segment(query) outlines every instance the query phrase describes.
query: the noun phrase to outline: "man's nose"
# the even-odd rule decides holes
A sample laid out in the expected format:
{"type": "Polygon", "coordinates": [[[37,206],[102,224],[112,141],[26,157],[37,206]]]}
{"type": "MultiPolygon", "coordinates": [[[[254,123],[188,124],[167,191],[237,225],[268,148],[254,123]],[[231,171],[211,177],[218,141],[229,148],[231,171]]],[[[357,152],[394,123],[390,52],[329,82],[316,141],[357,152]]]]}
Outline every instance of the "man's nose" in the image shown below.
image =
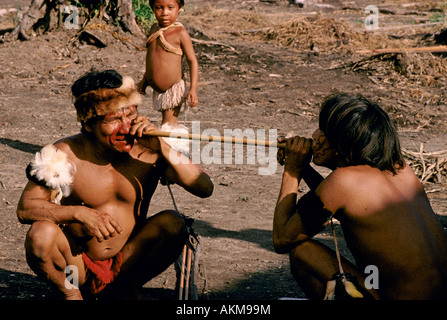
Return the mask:
{"type": "Polygon", "coordinates": [[[119,129],[119,133],[126,134],[128,134],[130,132],[131,124],[131,120],[130,120],[125,117],[124,117],[123,121],[119,129]]]}

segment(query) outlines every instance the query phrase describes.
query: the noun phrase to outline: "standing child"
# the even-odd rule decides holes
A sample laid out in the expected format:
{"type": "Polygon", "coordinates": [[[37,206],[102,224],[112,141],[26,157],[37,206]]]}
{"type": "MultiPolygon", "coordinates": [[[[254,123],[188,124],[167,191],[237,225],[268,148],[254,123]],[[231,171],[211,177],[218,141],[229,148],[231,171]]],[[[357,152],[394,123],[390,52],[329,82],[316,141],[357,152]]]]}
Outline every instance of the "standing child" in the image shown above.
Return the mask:
{"type": "Polygon", "coordinates": [[[144,76],[138,86],[138,91],[144,95],[147,86],[153,87],[153,104],[154,108],[162,113],[162,125],[161,129],[167,131],[187,131],[186,127],[178,125],[178,116],[182,106],[186,100],[192,108],[198,104],[197,92],[198,74],[198,65],[191,39],[189,35],[181,23],[177,21],[178,15],[184,4],[184,0],[150,0],[149,2],[152,9],[158,22],[151,27],[150,35],[146,43],[147,48],[146,69],[144,76]],[[185,82],[182,78],[182,60],[183,54],[186,58],[189,66],[190,76],[190,86],[189,91],[186,95],[186,86],[185,82]]]}

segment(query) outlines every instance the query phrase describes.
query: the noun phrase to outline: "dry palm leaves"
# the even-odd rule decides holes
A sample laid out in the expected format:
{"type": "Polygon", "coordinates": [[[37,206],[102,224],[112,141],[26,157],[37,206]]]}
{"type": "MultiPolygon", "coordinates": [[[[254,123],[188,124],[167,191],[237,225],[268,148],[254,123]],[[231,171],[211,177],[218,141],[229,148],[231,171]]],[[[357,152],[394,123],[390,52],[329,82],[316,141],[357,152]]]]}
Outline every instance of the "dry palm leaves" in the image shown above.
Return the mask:
{"type": "Polygon", "coordinates": [[[351,63],[338,66],[334,68],[341,68],[360,73],[366,74],[372,82],[380,86],[387,85],[401,92],[403,96],[422,105],[420,111],[426,111],[430,114],[447,103],[447,97],[444,93],[438,94],[433,88],[437,88],[444,85],[447,80],[447,64],[444,58],[432,54],[428,52],[422,53],[384,53],[373,55],[351,63]]]}
{"type": "Polygon", "coordinates": [[[394,83],[405,80],[413,81],[420,85],[427,86],[433,85],[438,80],[446,80],[447,76],[447,65],[446,60],[427,52],[425,53],[394,53],[376,54],[345,66],[353,71],[360,72],[364,72],[371,76],[385,76],[394,83]]]}
{"type": "Polygon", "coordinates": [[[211,37],[219,37],[218,32],[233,34],[255,40],[268,41],[280,46],[302,50],[312,50],[313,47],[318,47],[321,52],[329,53],[332,52],[353,52],[360,48],[373,49],[382,46],[385,42],[388,43],[387,36],[382,34],[376,35],[371,33],[355,31],[344,21],[326,17],[320,14],[310,17],[302,17],[294,18],[284,22],[283,17],[276,17],[260,14],[255,11],[247,11],[217,10],[209,11],[205,10],[197,12],[190,16],[184,16],[183,20],[207,31],[207,35],[211,37]]]}
{"type": "Polygon", "coordinates": [[[311,50],[317,46],[321,52],[351,52],[358,48],[360,44],[369,43],[369,47],[374,47],[373,42],[378,44],[386,38],[382,35],[376,36],[363,32],[355,32],[349,25],[343,21],[330,18],[318,14],[316,17],[304,17],[298,18],[263,29],[258,32],[258,37],[267,40],[272,41],[285,47],[297,48],[304,50],[311,50]]]}

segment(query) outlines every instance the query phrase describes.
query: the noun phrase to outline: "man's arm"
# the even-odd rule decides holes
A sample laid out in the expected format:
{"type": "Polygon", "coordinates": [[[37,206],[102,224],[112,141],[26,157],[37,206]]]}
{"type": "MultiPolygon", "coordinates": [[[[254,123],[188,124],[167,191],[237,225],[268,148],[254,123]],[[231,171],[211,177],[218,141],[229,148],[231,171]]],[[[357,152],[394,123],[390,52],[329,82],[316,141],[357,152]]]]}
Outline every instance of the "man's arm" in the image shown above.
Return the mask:
{"type": "Polygon", "coordinates": [[[283,175],[280,192],[274,213],[273,226],[273,242],[276,253],[286,253],[290,251],[290,249],[300,242],[308,238],[304,233],[304,231],[301,219],[297,211],[297,195],[300,177],[290,175],[286,170],[283,175]]]}
{"type": "Polygon", "coordinates": [[[30,224],[36,221],[49,221],[58,224],[65,224],[75,221],[74,217],[73,210],[69,210],[67,206],[61,206],[51,202],[52,190],[48,188],[39,185],[33,182],[29,181],[24,190],[19,201],[17,209],[17,215],[20,222],[24,224],[30,224]]]}
{"type": "Polygon", "coordinates": [[[86,235],[95,236],[99,242],[123,231],[120,226],[109,214],[83,206],[69,206],[56,204],[51,202],[52,190],[30,181],[26,186],[19,201],[17,209],[17,215],[20,222],[24,224],[31,224],[36,221],[49,221],[58,224],[68,224],[77,222],[84,226],[86,235]]]}
{"type": "Polygon", "coordinates": [[[168,179],[171,183],[175,183],[181,186],[189,192],[197,196],[204,198],[208,197],[212,195],[214,186],[209,176],[206,172],[200,165],[192,163],[190,159],[174,149],[161,138],[147,135],[150,131],[157,129],[154,125],[146,121],[141,121],[143,120],[134,123],[131,129],[130,134],[135,136],[141,146],[159,154],[164,159],[167,164],[167,168],[165,174],[168,179]]]}
{"type": "Polygon", "coordinates": [[[303,168],[302,173],[302,178],[306,183],[310,189],[315,191],[320,184],[324,179],[324,177],[316,170],[309,164],[303,168]]]}
{"type": "Polygon", "coordinates": [[[197,164],[193,164],[191,160],[179,152],[172,149],[170,145],[162,140],[160,141],[161,149],[161,154],[168,164],[165,174],[167,179],[172,183],[175,183],[181,186],[189,192],[199,197],[204,198],[208,197],[212,195],[214,186],[209,176],[201,166],[197,164]]]}
{"type": "Polygon", "coordinates": [[[281,187],[277,203],[275,209],[273,223],[273,241],[276,252],[281,253],[285,253],[302,241],[311,238],[313,234],[307,235],[305,227],[300,216],[297,211],[297,196],[299,184],[303,177],[304,169],[309,166],[311,155],[311,140],[299,137],[295,137],[286,141],[286,147],[288,151],[284,166],[284,171],[282,179],[281,187]]]}

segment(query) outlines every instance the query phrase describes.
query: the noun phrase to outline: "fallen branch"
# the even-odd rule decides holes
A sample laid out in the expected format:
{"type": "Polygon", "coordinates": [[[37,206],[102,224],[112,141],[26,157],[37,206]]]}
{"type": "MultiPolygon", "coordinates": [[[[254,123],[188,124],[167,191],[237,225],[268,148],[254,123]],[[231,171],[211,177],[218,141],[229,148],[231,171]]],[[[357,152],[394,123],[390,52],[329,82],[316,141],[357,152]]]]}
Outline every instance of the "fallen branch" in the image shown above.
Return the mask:
{"type": "Polygon", "coordinates": [[[417,152],[410,151],[405,149],[403,149],[403,152],[414,157],[418,157],[422,154],[427,157],[440,157],[447,156],[447,150],[438,151],[432,152],[424,152],[422,153],[421,151],[417,152]]]}
{"type": "Polygon", "coordinates": [[[430,46],[432,47],[411,48],[402,48],[404,49],[396,48],[375,49],[371,50],[360,50],[356,51],[356,53],[361,54],[373,54],[378,53],[382,54],[393,53],[397,53],[418,52],[447,52],[447,46],[430,46]]]}
{"type": "Polygon", "coordinates": [[[380,27],[376,29],[370,29],[360,28],[355,30],[355,31],[360,32],[387,32],[391,30],[407,29],[414,28],[432,27],[440,25],[440,23],[427,23],[404,25],[385,27],[380,27]]]}
{"type": "Polygon", "coordinates": [[[416,133],[414,132],[419,132],[425,128],[429,126],[432,119],[430,118],[423,123],[419,125],[414,129],[399,129],[398,132],[399,133],[411,132],[416,133]]]}
{"type": "Polygon", "coordinates": [[[204,40],[193,38],[191,38],[192,42],[200,44],[210,45],[221,46],[226,47],[232,50],[233,51],[235,51],[235,48],[231,46],[220,42],[204,40]]]}
{"type": "Polygon", "coordinates": [[[447,176],[447,150],[438,151],[434,152],[427,152],[427,153],[423,151],[423,144],[421,143],[420,147],[419,152],[416,152],[403,149],[402,150],[407,159],[407,162],[419,178],[422,183],[425,183],[432,179],[440,183],[442,182],[442,175],[447,176]]]}

